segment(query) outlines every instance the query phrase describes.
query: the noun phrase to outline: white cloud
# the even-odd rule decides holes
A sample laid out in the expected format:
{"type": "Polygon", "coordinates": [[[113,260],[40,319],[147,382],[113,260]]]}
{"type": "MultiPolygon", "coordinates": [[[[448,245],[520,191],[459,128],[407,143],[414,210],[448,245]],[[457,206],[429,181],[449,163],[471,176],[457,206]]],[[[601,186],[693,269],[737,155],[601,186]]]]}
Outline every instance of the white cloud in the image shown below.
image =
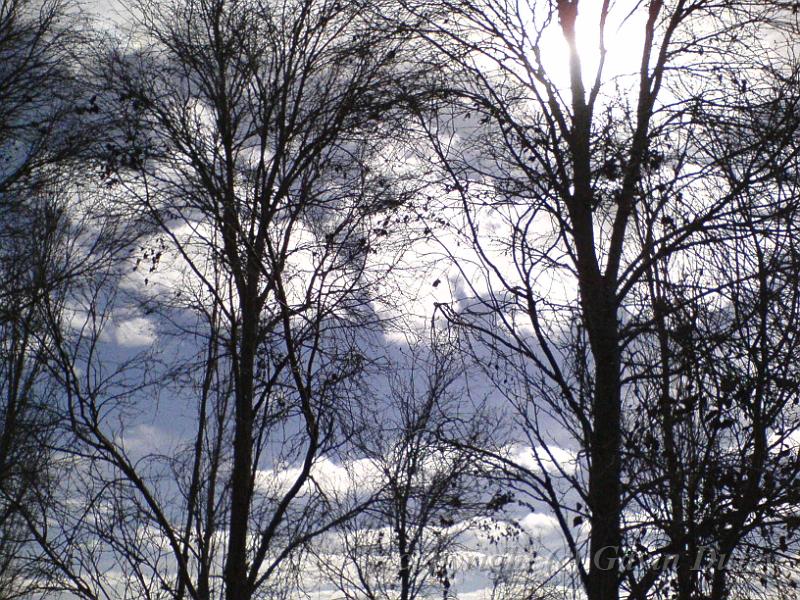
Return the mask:
{"type": "MultiPolygon", "coordinates": [[[[338,464],[327,457],[321,457],[312,465],[311,474],[314,483],[307,480],[301,489],[300,494],[304,495],[310,493],[314,488],[314,484],[327,493],[334,494],[345,494],[351,492],[363,492],[373,490],[380,484],[380,469],[371,459],[359,459],[343,464],[338,464]]],[[[280,470],[259,470],[256,475],[256,487],[264,492],[285,493],[300,475],[302,469],[298,466],[280,470]]]]}
{"type": "Polygon", "coordinates": [[[559,527],[558,521],[552,516],[540,513],[536,513],[532,512],[519,521],[520,525],[531,535],[544,537],[554,532],[558,531],[559,527]]]}
{"type": "Polygon", "coordinates": [[[176,438],[167,432],[152,425],[148,424],[142,423],[125,431],[122,444],[126,452],[133,455],[142,455],[157,452],[167,452],[172,445],[176,442],[176,438]]]}
{"type": "Polygon", "coordinates": [[[514,446],[509,449],[509,458],[522,467],[534,472],[540,472],[543,468],[546,473],[557,474],[562,470],[568,474],[574,474],[577,468],[577,457],[574,452],[554,445],[532,448],[533,447],[514,446]]]}
{"type": "Polygon", "coordinates": [[[148,319],[141,317],[137,317],[125,320],[116,325],[114,332],[114,338],[117,344],[123,347],[139,347],[152,345],[156,340],[156,334],[153,324],[148,319]]]}

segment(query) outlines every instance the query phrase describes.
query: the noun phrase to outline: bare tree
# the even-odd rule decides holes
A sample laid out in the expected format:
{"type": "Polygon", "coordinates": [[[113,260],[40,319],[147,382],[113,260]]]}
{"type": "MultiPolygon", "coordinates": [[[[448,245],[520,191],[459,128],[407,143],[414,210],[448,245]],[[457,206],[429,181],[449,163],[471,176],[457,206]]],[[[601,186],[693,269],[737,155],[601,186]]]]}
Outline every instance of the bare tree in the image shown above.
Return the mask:
{"type": "Polygon", "coordinates": [[[74,219],[81,220],[73,211],[80,204],[75,164],[89,153],[91,123],[84,118],[91,112],[90,103],[79,80],[78,65],[85,31],[72,2],[11,0],[0,5],[0,241],[0,531],[0,595],[10,598],[52,588],[52,569],[29,526],[27,516],[52,499],[55,460],[52,448],[59,424],[60,393],[46,372],[51,339],[48,326],[48,308],[60,305],[67,289],[97,258],[71,252],[74,219]]]}
{"type": "MultiPolygon", "coordinates": [[[[142,0],[131,7],[131,31],[113,49],[101,48],[90,100],[79,100],[60,4],[13,0],[0,6],[0,203],[4,209],[0,297],[4,409],[0,456],[6,539],[1,567],[48,567],[48,586],[89,598],[287,598],[296,586],[309,544],[321,534],[341,534],[356,578],[342,573],[341,587],[376,598],[388,593],[371,568],[396,569],[403,599],[423,593],[428,566],[456,544],[459,518],[516,499],[530,510],[545,508],[557,519],[569,567],[556,573],[598,599],[754,595],[752,569],[775,570],[796,555],[796,244],[798,93],[792,8],[778,1],[660,0],[632,3],[462,1],[210,0],[142,0]],[[420,237],[437,239],[455,271],[453,303],[437,303],[437,314],[463,329],[463,347],[513,407],[523,451],[487,437],[478,418],[456,414],[450,359],[436,355],[425,385],[395,380],[397,419],[373,437],[350,418],[367,393],[386,305],[393,301],[387,278],[408,241],[390,231],[413,218],[420,237]],[[381,493],[338,504],[317,473],[326,457],[354,453],[378,466],[381,493]],[[82,153],[87,132],[103,141],[102,187],[84,204],[64,200],[78,185],[60,166],[82,153]],[[634,72],[613,72],[606,44],[616,28],[639,36],[634,72]],[[486,498],[473,494],[468,455],[500,472],[508,492],[486,498]],[[392,175],[392,160],[410,140],[423,166],[411,181],[392,175]],[[169,418],[173,439],[142,441],[147,424],[169,418]],[[579,35],[596,31],[599,60],[590,66],[579,35]],[[731,561],[748,559],[745,577],[731,576],[731,561]],[[373,545],[380,524],[391,524],[382,545],[373,545]],[[60,421],[41,410],[61,402],[60,421]],[[724,559],[702,562],[704,545],[724,559]],[[126,349],[124,335],[151,349],[126,349]]],[[[791,579],[768,585],[764,593],[792,594],[791,579]]],[[[532,597],[559,593],[553,585],[528,591],[532,597]]]]}
{"type": "Polygon", "coordinates": [[[797,359],[796,325],[798,281],[796,246],[798,239],[792,215],[797,209],[796,181],[782,181],[779,186],[769,177],[760,185],[752,183],[737,200],[739,223],[733,223],[715,243],[693,249],[691,267],[656,260],[648,275],[651,308],[641,325],[652,328],[652,338],[642,335],[633,346],[649,367],[638,371],[631,382],[646,420],[630,425],[626,456],[635,464],[629,484],[637,514],[648,515],[634,527],[641,539],[651,538],[648,545],[672,556],[670,568],[650,571],[638,585],[638,594],[655,595],[646,587],[660,577],[663,586],[671,579],[677,597],[754,597],[796,590],[791,564],[798,550],[792,506],[796,504],[798,459],[795,366],[797,359]]]}
{"type": "Polygon", "coordinates": [[[390,367],[383,392],[379,389],[370,395],[370,406],[361,407],[362,415],[355,423],[356,457],[352,474],[355,498],[343,498],[351,503],[368,497],[365,509],[330,533],[330,541],[317,552],[317,566],[347,598],[369,598],[375,600],[396,597],[406,600],[427,596],[441,588],[446,595],[459,568],[458,560],[463,534],[476,528],[480,517],[492,517],[513,499],[497,490],[480,458],[469,450],[470,446],[490,447],[500,426],[483,401],[470,398],[467,374],[468,366],[449,333],[435,332],[430,347],[412,342],[407,363],[390,367]]]}
{"type": "MultiPolygon", "coordinates": [[[[651,367],[633,348],[648,334],[641,321],[653,318],[637,299],[655,265],[666,260],[672,269],[692,264],[693,248],[701,245],[710,253],[721,251],[747,213],[742,194],[794,166],[797,119],[793,106],[796,90],[789,38],[769,25],[782,9],[778,4],[688,0],[640,2],[629,10],[610,2],[597,3],[595,11],[585,2],[562,0],[551,2],[475,2],[405,3],[412,15],[425,20],[424,35],[454,65],[439,84],[457,100],[442,107],[436,119],[420,118],[422,131],[431,141],[432,160],[441,164],[443,179],[435,183],[446,199],[424,214],[433,228],[439,218],[439,237],[461,275],[462,288],[452,304],[441,304],[442,315],[471,332],[479,355],[491,350],[498,366],[495,379],[519,413],[521,430],[532,448],[533,467],[497,455],[535,504],[547,506],[557,519],[577,573],[590,600],[618,598],[622,587],[635,596],[648,594],[649,577],[636,582],[624,572],[623,560],[636,550],[635,500],[653,489],[627,486],[639,473],[628,471],[625,442],[655,399],[636,397],[633,381],[651,367]],[[610,73],[606,44],[615,28],[639,35],[635,73],[610,73]],[[599,60],[592,64],[580,50],[579,30],[596,32],[599,60]],[[447,244],[453,238],[469,243],[474,253],[467,258],[447,244]],[[563,48],[565,61],[554,59],[563,48]]],[[[774,184],[763,207],[776,219],[793,205],[793,188],[774,184]]]]}
{"type": "Polygon", "coordinates": [[[85,531],[97,556],[86,553],[64,560],[64,571],[100,573],[115,566],[127,575],[117,582],[98,575],[78,592],[114,596],[129,588],[146,597],[243,598],[278,596],[288,590],[279,583],[297,576],[293,560],[310,540],[351,515],[336,513],[313,478],[315,463],[347,441],[340,420],[370,362],[367,342],[381,327],[379,286],[402,244],[395,245],[382,223],[407,197],[402,183],[387,176],[380,160],[387,133],[408,100],[397,93],[414,74],[406,59],[408,35],[373,28],[368,13],[357,3],[309,0],[235,2],[181,0],[139,3],[133,8],[134,36],[102,61],[97,105],[115,121],[106,159],[107,213],[149,229],[126,262],[116,264],[82,300],[85,322],[57,339],[58,376],[67,393],[71,428],[81,448],[76,477],[84,518],[66,529],[85,531]],[[188,403],[191,416],[174,424],[188,433],[166,449],[136,448],[132,441],[138,414],[158,415],[152,396],[188,403]],[[108,342],[122,313],[152,324],[160,339],[153,350],[128,355],[108,342]]]}
{"type": "Polygon", "coordinates": [[[27,200],[28,213],[24,219],[19,206],[16,211],[14,224],[25,229],[15,235],[7,228],[3,230],[2,274],[6,277],[1,305],[0,332],[2,343],[0,350],[0,389],[3,398],[0,416],[0,496],[2,500],[2,513],[0,517],[0,578],[3,596],[10,598],[30,592],[42,582],[36,577],[46,570],[44,566],[33,563],[37,553],[26,530],[22,513],[49,485],[50,454],[48,447],[56,422],[57,406],[52,389],[44,373],[47,338],[42,309],[42,298],[57,292],[54,282],[58,273],[58,250],[61,225],[50,201],[43,194],[37,201],[27,200]]]}

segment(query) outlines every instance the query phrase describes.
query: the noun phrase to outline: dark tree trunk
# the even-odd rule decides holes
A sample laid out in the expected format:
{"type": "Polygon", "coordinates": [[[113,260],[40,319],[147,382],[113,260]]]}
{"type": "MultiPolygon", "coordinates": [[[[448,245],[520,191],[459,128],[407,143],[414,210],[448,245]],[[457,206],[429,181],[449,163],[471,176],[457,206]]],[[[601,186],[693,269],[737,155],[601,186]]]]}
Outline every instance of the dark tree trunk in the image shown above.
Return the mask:
{"type": "Polygon", "coordinates": [[[242,318],[242,329],[238,365],[234,365],[236,381],[235,425],[233,447],[233,461],[231,477],[231,498],[228,554],[226,560],[225,574],[226,600],[247,600],[251,594],[248,584],[247,542],[252,495],[253,409],[253,387],[254,365],[258,318],[258,311],[249,305],[253,303],[252,299],[243,303],[242,318]]]}
{"type": "Polygon", "coordinates": [[[620,497],[621,477],[620,451],[621,437],[620,421],[621,417],[620,366],[617,317],[611,294],[607,292],[604,298],[585,298],[585,305],[593,304],[596,308],[589,311],[586,318],[590,323],[590,340],[594,358],[595,382],[592,437],[590,445],[589,492],[592,532],[590,547],[591,558],[587,592],[590,600],[612,600],[619,597],[618,555],[621,542],[620,525],[621,501],[620,497]],[[614,558],[613,566],[608,563],[614,558]]]}

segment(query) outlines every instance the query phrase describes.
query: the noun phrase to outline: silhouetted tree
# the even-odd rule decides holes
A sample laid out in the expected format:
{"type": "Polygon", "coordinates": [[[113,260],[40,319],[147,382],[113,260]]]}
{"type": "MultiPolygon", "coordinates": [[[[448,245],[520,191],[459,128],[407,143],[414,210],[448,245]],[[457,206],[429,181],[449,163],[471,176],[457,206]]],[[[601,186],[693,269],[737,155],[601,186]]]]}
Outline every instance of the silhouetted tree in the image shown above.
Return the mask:
{"type": "MultiPolygon", "coordinates": [[[[441,314],[471,332],[478,356],[491,351],[498,369],[487,369],[517,410],[521,430],[532,448],[531,465],[496,455],[536,505],[545,505],[556,517],[586,594],[591,600],[618,598],[623,587],[635,596],[649,593],[650,578],[639,580],[621,565],[637,548],[636,502],[654,489],[629,485],[632,479],[651,474],[631,471],[625,443],[653,424],[639,421],[658,399],[637,397],[633,382],[654,366],[636,353],[636,342],[649,337],[647,308],[638,299],[655,265],[666,261],[671,271],[692,264],[695,250],[719,255],[750,212],[742,194],[754,188],[764,189],[763,211],[776,220],[794,209],[794,190],[775,175],[794,168],[796,129],[796,66],[791,59],[791,37],[770,25],[783,9],[778,4],[687,0],[639,2],[628,9],[610,2],[475,2],[405,3],[407,10],[426,21],[423,33],[451,64],[439,84],[455,101],[443,104],[437,118],[420,117],[421,131],[432,141],[430,161],[441,165],[442,180],[430,184],[445,193],[430,203],[429,224],[446,215],[438,237],[461,274],[462,288],[452,304],[441,304],[441,314]],[[637,32],[635,72],[614,72],[605,47],[617,26],[628,35],[637,32]],[[580,52],[582,31],[597,31],[596,63],[580,52]],[[453,249],[452,239],[469,243],[472,255],[453,249]]],[[[736,302],[753,302],[753,295],[739,295],[736,302]]],[[[730,308],[747,314],[753,305],[730,308]]],[[[739,511],[736,518],[750,519],[752,513],[739,511]]]]}
{"type": "Polygon", "coordinates": [[[46,372],[50,340],[47,309],[62,302],[66,288],[82,274],[92,258],[68,256],[71,240],[68,232],[76,191],[75,164],[88,152],[90,127],[76,127],[81,121],[82,86],[78,82],[78,60],[82,46],[82,28],[71,2],[53,1],[10,0],[0,5],[0,595],[6,598],[33,594],[50,586],[51,567],[28,526],[28,516],[51,499],[54,464],[53,442],[59,422],[60,393],[46,372]]]}
{"type": "Polygon", "coordinates": [[[469,396],[465,377],[468,366],[447,332],[435,332],[430,347],[412,342],[407,364],[393,365],[387,373],[386,391],[376,390],[369,405],[361,407],[362,416],[355,421],[354,437],[356,450],[351,492],[341,499],[351,504],[367,497],[365,508],[331,533],[329,543],[317,553],[316,565],[345,597],[378,600],[397,597],[404,600],[426,597],[439,588],[447,594],[458,568],[458,553],[463,534],[477,527],[476,518],[493,517],[512,500],[497,490],[480,458],[467,449],[471,446],[490,447],[499,427],[485,403],[469,396]]]}
{"type": "MultiPolygon", "coordinates": [[[[98,107],[113,123],[106,156],[107,213],[149,229],[125,263],[118,264],[84,302],[85,324],[58,339],[60,378],[68,392],[71,427],[81,447],[82,467],[89,469],[80,503],[91,517],[77,524],[98,545],[95,573],[104,560],[127,574],[116,584],[100,576],[85,587],[113,595],[115,586],[149,597],[244,599],[286,593],[295,557],[312,538],[350,516],[334,512],[312,476],[319,459],[346,442],[339,421],[370,362],[366,341],[381,328],[378,287],[400,249],[382,224],[407,196],[403,186],[386,173],[378,155],[407,100],[397,95],[401,83],[415,76],[406,59],[408,36],[373,28],[362,5],[321,0],[242,2],[179,0],[172,2],[139,2],[134,8],[134,47],[125,38],[98,66],[98,107]],[[135,416],[150,396],[170,392],[171,402],[190,401],[190,440],[167,450],[133,447],[135,416]],[[123,313],[152,324],[161,351],[114,357],[107,341],[123,313]],[[126,305],[123,290],[132,290],[135,303],[126,305]]],[[[85,555],[71,561],[76,567],[91,559],[85,555]]]]}

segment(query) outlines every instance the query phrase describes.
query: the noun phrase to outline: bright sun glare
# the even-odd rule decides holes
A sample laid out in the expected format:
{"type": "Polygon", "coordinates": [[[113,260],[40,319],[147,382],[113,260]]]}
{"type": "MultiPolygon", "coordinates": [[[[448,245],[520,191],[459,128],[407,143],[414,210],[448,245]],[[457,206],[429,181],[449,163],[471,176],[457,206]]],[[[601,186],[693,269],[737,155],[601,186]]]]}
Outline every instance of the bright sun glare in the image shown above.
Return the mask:
{"type": "MultiPolygon", "coordinates": [[[[641,11],[631,12],[633,2],[627,1],[613,3],[605,28],[604,42],[606,50],[605,64],[603,70],[603,82],[618,76],[634,74],[639,71],[642,52],[646,14],[641,11]]],[[[600,29],[599,29],[601,1],[580,2],[576,26],[576,39],[578,51],[581,60],[584,82],[588,87],[594,79],[599,65],[600,53],[600,29]]],[[[548,71],[560,87],[568,85],[568,46],[557,20],[555,18],[542,37],[542,56],[548,71]]]]}

